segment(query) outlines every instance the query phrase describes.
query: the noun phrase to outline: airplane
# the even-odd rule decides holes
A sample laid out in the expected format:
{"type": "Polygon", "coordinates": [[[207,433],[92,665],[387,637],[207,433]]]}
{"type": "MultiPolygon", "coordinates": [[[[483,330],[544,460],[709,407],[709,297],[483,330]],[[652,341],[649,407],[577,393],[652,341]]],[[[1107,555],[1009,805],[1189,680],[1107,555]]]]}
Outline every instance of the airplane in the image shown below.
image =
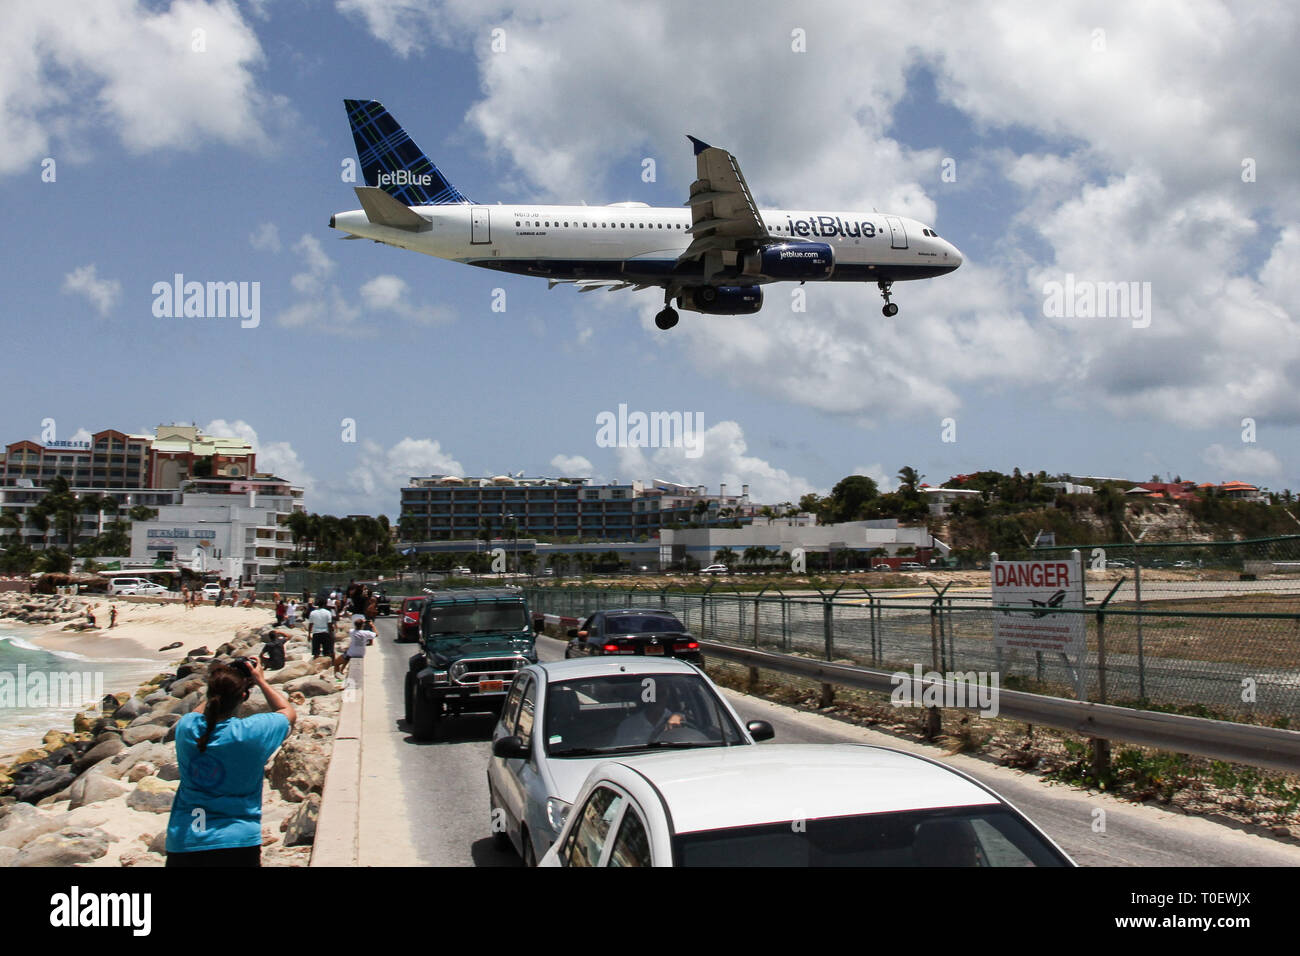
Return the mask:
{"type": "Polygon", "coordinates": [[[548,278],[550,288],[569,283],[581,291],[662,288],[665,304],[654,320],[660,330],[672,329],[680,320],[672,300],[683,310],[716,315],[754,314],[763,307],[763,285],[780,281],[843,281],[876,283],[885,302],[882,313],[889,318],[899,311],[891,299],[892,283],[950,274],[963,263],[962,253],[928,225],[909,218],[878,213],[759,209],[733,154],[691,136],[698,173],[682,208],[652,207],[642,202],[618,202],[606,205],[477,204],[466,197],[437,168],[379,101],[346,99],[344,103],[366,185],[353,187],[363,208],[331,215],[330,227],[345,233],[344,240],[361,238],[483,268],[548,278]]]}

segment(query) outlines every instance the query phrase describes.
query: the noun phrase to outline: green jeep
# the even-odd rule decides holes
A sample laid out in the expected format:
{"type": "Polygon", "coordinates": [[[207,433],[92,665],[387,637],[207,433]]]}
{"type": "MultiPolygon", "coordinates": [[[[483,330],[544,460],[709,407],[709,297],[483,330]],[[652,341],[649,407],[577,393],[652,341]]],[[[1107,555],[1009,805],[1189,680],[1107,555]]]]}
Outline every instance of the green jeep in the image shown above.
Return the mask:
{"type": "Polygon", "coordinates": [[[434,738],[439,721],[447,714],[499,711],[517,671],[528,664],[537,662],[535,635],[524,594],[518,588],[427,590],[419,627],[420,651],[410,659],[404,690],[406,720],[416,738],[426,740],[434,738]]]}

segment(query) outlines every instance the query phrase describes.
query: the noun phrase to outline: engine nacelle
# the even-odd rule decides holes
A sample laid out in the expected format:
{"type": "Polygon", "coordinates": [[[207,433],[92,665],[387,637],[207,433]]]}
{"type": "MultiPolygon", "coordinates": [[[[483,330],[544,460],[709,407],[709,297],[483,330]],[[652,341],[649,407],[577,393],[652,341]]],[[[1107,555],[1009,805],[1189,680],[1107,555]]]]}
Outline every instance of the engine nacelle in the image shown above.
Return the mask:
{"type": "Polygon", "coordinates": [[[801,243],[784,243],[769,245],[741,256],[741,271],[746,276],[762,277],[779,280],[824,280],[829,278],[834,267],[834,252],[829,244],[817,242],[801,243]]]}
{"type": "Polygon", "coordinates": [[[761,310],[763,302],[763,292],[759,285],[746,285],[744,286],[700,286],[686,289],[678,299],[680,307],[686,310],[707,314],[722,315],[754,314],[761,310]]]}

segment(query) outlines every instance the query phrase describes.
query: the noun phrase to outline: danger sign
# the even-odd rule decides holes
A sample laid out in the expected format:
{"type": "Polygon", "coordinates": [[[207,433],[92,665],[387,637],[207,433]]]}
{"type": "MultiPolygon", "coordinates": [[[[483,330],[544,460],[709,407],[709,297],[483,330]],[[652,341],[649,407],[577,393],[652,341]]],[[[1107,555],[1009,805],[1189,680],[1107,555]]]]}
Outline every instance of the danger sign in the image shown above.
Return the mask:
{"type": "Polygon", "coordinates": [[[1086,616],[1078,613],[1061,613],[1061,609],[1084,608],[1084,594],[1081,558],[1076,554],[1067,560],[994,561],[991,568],[993,605],[1016,605],[1016,607],[994,611],[994,643],[998,649],[1020,649],[1077,655],[1086,653],[1086,616]]]}

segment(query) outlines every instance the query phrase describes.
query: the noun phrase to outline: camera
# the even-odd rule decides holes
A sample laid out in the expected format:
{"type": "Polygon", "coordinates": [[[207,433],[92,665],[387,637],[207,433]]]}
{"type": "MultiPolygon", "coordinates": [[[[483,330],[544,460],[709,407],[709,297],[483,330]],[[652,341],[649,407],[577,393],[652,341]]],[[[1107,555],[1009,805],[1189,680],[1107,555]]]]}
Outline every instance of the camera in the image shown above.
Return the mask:
{"type": "Polygon", "coordinates": [[[254,675],[250,665],[252,658],[244,656],[232,658],[229,663],[230,667],[240,673],[243,677],[250,678],[254,675]]]}

